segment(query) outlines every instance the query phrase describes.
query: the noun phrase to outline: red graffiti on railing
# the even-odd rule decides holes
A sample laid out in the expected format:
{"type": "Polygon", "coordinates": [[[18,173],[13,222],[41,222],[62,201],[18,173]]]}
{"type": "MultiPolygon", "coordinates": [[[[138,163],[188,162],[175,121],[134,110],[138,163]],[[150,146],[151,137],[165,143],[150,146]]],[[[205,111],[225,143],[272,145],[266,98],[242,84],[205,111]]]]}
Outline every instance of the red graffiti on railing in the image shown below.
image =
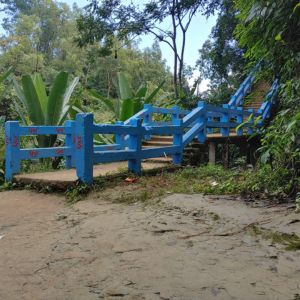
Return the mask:
{"type": "Polygon", "coordinates": [[[33,158],[38,156],[38,151],[34,150],[30,150],[29,152],[29,156],[33,158]]]}
{"type": "Polygon", "coordinates": [[[56,128],[56,132],[59,134],[63,134],[64,132],[64,128],[56,128]]]}
{"type": "Polygon", "coordinates": [[[62,149],[56,149],[55,152],[55,154],[59,155],[63,155],[64,154],[64,150],[62,149]]]}
{"type": "Polygon", "coordinates": [[[39,129],[35,128],[29,127],[28,130],[29,134],[37,134],[38,130],[39,129]]]}
{"type": "Polygon", "coordinates": [[[8,146],[9,144],[9,138],[7,134],[5,137],[5,145],[8,146]]]}
{"type": "Polygon", "coordinates": [[[83,146],[82,141],[82,137],[81,136],[77,136],[76,139],[76,148],[80,150],[82,147],[83,146]]]}
{"type": "Polygon", "coordinates": [[[13,147],[18,147],[19,145],[19,140],[18,136],[14,136],[13,141],[13,147]]]}

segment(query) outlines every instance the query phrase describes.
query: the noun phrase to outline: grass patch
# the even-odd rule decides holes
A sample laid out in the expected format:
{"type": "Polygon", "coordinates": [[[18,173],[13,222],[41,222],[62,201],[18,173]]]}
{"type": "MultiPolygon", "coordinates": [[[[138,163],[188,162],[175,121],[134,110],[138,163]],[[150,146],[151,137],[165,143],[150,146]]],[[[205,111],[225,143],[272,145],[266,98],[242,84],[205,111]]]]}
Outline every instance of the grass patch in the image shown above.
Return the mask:
{"type": "MultiPolygon", "coordinates": [[[[241,194],[245,193],[250,194],[259,194],[276,195],[277,198],[283,190],[279,188],[278,180],[283,180],[281,174],[274,174],[268,168],[256,170],[235,168],[226,170],[222,166],[209,164],[205,166],[195,167],[187,167],[178,169],[170,168],[151,170],[143,172],[143,176],[139,177],[136,182],[132,183],[125,182],[125,178],[129,177],[134,178],[135,176],[129,173],[124,169],[120,169],[118,174],[113,174],[101,177],[94,178],[94,183],[91,187],[78,182],[76,185],[64,189],[57,187],[31,186],[31,188],[43,192],[64,192],[69,203],[73,203],[82,199],[90,192],[102,192],[110,188],[122,191],[118,197],[111,197],[107,195],[108,199],[113,198],[113,201],[124,202],[122,203],[145,202],[154,198],[160,198],[165,195],[172,193],[180,193],[191,194],[196,193],[222,195],[231,194],[241,194]],[[266,188],[269,188],[269,193],[266,188]]],[[[3,188],[11,188],[11,186],[3,188]]]]}
{"type": "Polygon", "coordinates": [[[284,233],[276,231],[274,232],[270,230],[265,230],[255,225],[250,228],[251,233],[256,236],[262,236],[260,237],[266,240],[270,240],[273,244],[279,244],[285,246],[285,249],[289,251],[295,251],[300,250],[300,238],[296,234],[292,234],[284,233]]]}

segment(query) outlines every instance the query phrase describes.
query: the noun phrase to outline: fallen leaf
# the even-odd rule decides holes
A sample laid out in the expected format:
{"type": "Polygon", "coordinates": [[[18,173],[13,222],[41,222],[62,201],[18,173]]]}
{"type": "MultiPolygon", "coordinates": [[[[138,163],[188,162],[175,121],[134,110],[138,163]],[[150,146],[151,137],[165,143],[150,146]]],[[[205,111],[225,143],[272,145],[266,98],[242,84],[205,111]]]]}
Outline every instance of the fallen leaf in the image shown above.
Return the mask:
{"type": "Polygon", "coordinates": [[[133,178],[127,177],[125,180],[126,182],[131,183],[135,183],[137,180],[137,178],[133,178]]]}

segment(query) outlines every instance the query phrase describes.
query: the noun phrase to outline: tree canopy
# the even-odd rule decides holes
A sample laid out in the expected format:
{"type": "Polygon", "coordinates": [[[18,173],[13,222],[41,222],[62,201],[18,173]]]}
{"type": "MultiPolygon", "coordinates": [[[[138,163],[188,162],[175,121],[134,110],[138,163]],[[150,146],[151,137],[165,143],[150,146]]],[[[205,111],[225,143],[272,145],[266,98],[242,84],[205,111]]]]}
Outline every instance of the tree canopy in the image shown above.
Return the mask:
{"type": "Polygon", "coordinates": [[[220,0],[203,1],[205,0],[153,0],[147,3],[142,7],[132,2],[129,4],[124,4],[120,1],[114,1],[108,0],[96,1],[92,1],[86,8],[85,11],[78,20],[78,28],[80,32],[79,45],[84,45],[100,41],[104,49],[109,52],[114,46],[115,37],[122,42],[143,34],[151,34],[160,42],[166,43],[173,50],[173,82],[175,95],[178,96],[178,87],[182,90],[184,83],[184,59],[187,35],[188,30],[192,20],[197,13],[208,14],[213,13],[220,4],[220,0]],[[170,29],[166,29],[162,24],[167,20],[171,23],[170,29]]]}

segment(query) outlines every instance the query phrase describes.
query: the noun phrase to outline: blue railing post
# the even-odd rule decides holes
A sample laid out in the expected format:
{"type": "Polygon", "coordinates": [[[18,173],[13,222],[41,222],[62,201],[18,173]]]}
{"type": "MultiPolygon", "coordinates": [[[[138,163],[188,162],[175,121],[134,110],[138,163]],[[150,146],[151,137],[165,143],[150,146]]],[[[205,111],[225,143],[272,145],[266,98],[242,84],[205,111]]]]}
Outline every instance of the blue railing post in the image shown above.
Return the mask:
{"type": "MultiPolygon", "coordinates": [[[[213,128],[207,128],[207,134],[212,134],[213,132],[213,128]]],[[[209,117],[206,119],[210,122],[214,121],[213,120],[213,117],[209,117]]]]}
{"type": "MultiPolygon", "coordinates": [[[[242,124],[244,122],[243,117],[244,116],[243,112],[243,108],[241,107],[237,107],[237,109],[239,112],[239,113],[237,117],[237,121],[238,125],[242,124]]],[[[239,136],[243,135],[243,127],[240,127],[237,131],[237,135],[239,136]]]]}
{"type": "Polygon", "coordinates": [[[129,125],[136,127],[138,132],[135,134],[131,134],[129,135],[129,139],[128,146],[129,150],[134,150],[135,152],[135,158],[133,159],[129,159],[128,162],[128,170],[138,175],[142,174],[141,173],[141,159],[140,154],[142,146],[142,134],[141,119],[137,119],[135,118],[131,120],[130,119],[129,125]]]}
{"type": "Polygon", "coordinates": [[[207,120],[206,113],[206,103],[203,101],[199,101],[198,103],[198,107],[203,109],[203,114],[198,118],[198,122],[201,123],[203,122],[204,125],[203,130],[201,130],[197,137],[198,141],[201,143],[205,143],[206,139],[206,134],[207,130],[206,125],[207,120]]]}
{"type": "Polygon", "coordinates": [[[17,121],[9,121],[5,123],[5,177],[6,181],[12,181],[13,177],[13,174],[20,172],[20,141],[19,122],[17,121]]]}
{"type": "Polygon", "coordinates": [[[223,104],[222,108],[226,109],[226,112],[223,113],[221,118],[221,122],[226,124],[224,128],[223,126],[221,129],[221,132],[222,136],[228,137],[229,136],[230,128],[229,129],[228,124],[230,120],[230,109],[228,104],[223,104]]]}
{"type": "MultiPolygon", "coordinates": [[[[179,133],[175,133],[173,136],[173,146],[179,146],[181,147],[180,152],[173,155],[173,164],[177,165],[181,165],[183,157],[183,132],[181,129],[181,132],[179,133]]],[[[172,124],[176,126],[180,126],[180,128],[183,129],[183,123],[182,119],[173,119],[172,122],[172,124]]]]}
{"type": "Polygon", "coordinates": [[[76,169],[77,175],[80,181],[87,184],[91,184],[93,180],[93,157],[94,153],[93,148],[93,114],[81,114],[81,113],[76,116],[75,135],[76,169]]]}
{"type": "Polygon", "coordinates": [[[178,106],[173,106],[172,109],[173,110],[175,111],[172,113],[172,123],[173,121],[174,120],[179,119],[179,117],[178,110],[179,110],[178,106]]]}
{"type": "MultiPolygon", "coordinates": [[[[151,110],[152,106],[149,104],[144,104],[144,109],[148,110],[147,111],[145,114],[144,118],[144,122],[143,122],[145,126],[150,125],[151,125],[152,119],[152,114],[151,110]]],[[[144,138],[145,140],[149,140],[151,139],[151,135],[145,135],[144,138]]]]}
{"type": "Polygon", "coordinates": [[[248,111],[250,115],[249,116],[249,121],[247,121],[251,124],[248,124],[248,135],[252,135],[254,131],[254,111],[255,110],[251,109],[246,110],[248,111]]]}
{"type": "MultiPolygon", "coordinates": [[[[117,149],[125,149],[125,136],[124,134],[120,134],[116,133],[115,136],[116,141],[115,139],[116,144],[118,144],[119,145],[117,149]]],[[[119,125],[124,125],[124,122],[120,121],[117,121],[116,124],[119,125]]]]}
{"type": "Polygon", "coordinates": [[[74,147],[75,131],[75,121],[68,120],[66,121],[65,122],[65,127],[71,128],[71,132],[66,134],[65,141],[65,143],[66,147],[70,147],[72,149],[72,153],[70,156],[66,156],[66,159],[65,166],[67,169],[74,168],[75,166],[75,151],[74,147]]]}

